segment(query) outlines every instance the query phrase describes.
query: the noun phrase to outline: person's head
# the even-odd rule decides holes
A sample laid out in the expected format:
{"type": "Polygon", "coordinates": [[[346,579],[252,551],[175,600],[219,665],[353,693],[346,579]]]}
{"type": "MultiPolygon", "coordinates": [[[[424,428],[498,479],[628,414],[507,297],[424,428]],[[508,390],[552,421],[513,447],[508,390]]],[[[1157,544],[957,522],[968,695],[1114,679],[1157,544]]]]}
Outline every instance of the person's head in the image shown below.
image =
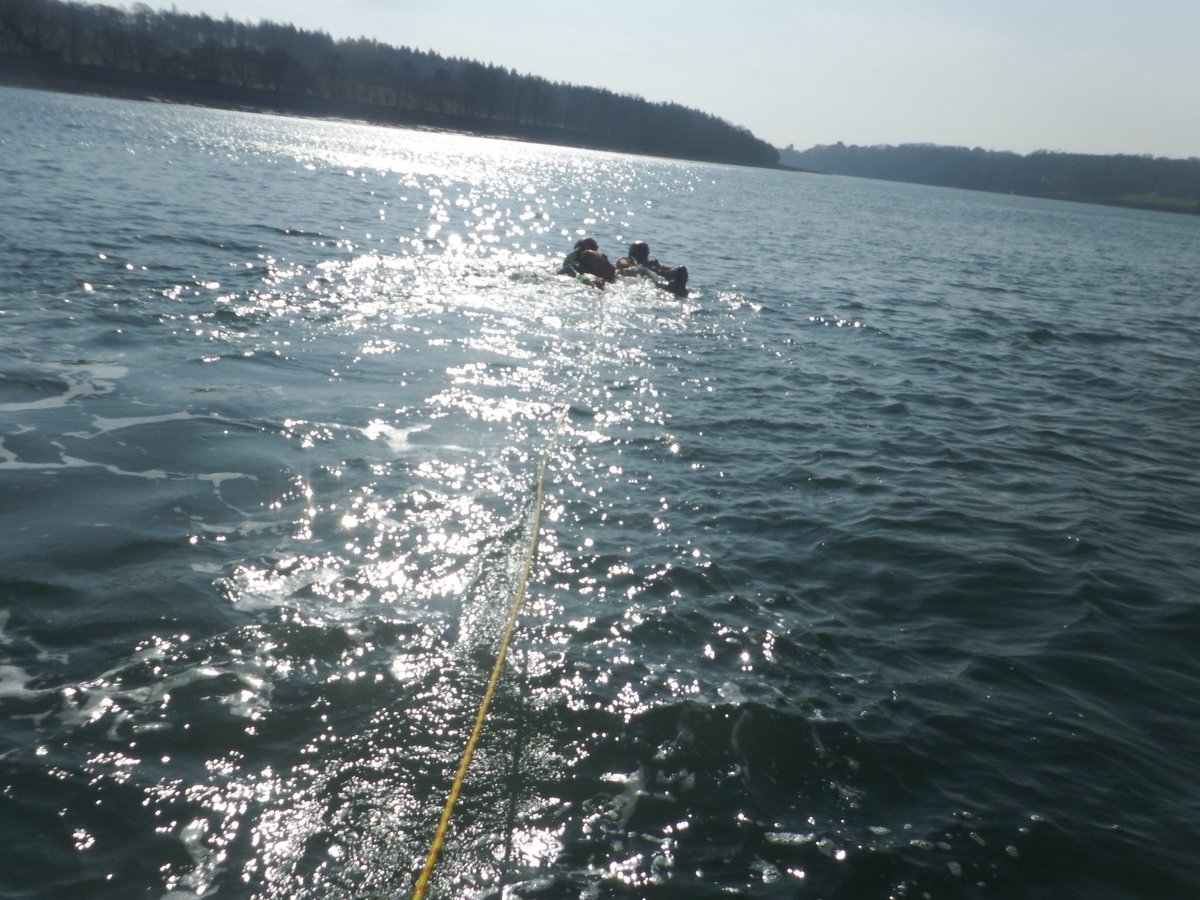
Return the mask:
{"type": "Polygon", "coordinates": [[[646,265],[649,260],[649,248],[647,243],[639,241],[632,243],[629,247],[628,254],[631,259],[642,265],[646,265]]]}
{"type": "Polygon", "coordinates": [[[575,243],[574,248],[577,251],[589,250],[592,251],[598,251],[598,244],[592,237],[587,237],[579,240],[575,243]]]}
{"type": "Polygon", "coordinates": [[[614,282],[616,278],[615,266],[609,261],[608,257],[596,250],[587,249],[582,251],[579,258],[580,265],[584,272],[598,277],[607,282],[614,282]]]}

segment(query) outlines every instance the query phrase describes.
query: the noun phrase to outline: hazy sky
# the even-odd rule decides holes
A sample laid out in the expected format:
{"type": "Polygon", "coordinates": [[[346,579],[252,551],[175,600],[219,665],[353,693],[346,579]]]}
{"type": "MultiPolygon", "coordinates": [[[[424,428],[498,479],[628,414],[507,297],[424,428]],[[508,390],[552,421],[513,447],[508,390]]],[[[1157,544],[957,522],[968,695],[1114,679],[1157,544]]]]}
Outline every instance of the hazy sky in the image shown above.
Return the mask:
{"type": "Polygon", "coordinates": [[[1144,153],[1176,157],[1200,156],[1200,3],[1195,0],[870,0],[745,0],[740,4],[710,0],[618,0],[594,6],[537,0],[173,0],[176,10],[254,21],[269,19],[341,37],[367,36],[388,43],[501,65],[556,81],[606,88],[656,101],[674,101],[742,125],[776,146],[844,142],[861,144],[923,142],[1026,152],[1042,149],[1098,153],[1144,153]]]}

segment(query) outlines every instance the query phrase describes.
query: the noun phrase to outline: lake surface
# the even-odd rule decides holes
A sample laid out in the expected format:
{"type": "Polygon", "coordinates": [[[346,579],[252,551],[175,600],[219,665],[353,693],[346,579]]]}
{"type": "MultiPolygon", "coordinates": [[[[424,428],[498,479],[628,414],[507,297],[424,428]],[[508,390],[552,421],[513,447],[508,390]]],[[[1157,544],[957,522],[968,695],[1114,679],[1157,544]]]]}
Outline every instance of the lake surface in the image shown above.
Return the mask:
{"type": "Polygon", "coordinates": [[[530,545],[538,467],[546,460],[542,524],[521,617],[429,891],[435,897],[1186,898],[1200,890],[1200,579],[1199,218],[863,181],[586,152],[461,136],[0,89],[0,893],[6,897],[393,898],[412,892],[483,692],[530,545]],[[615,258],[635,238],[691,272],[691,295],[682,301],[640,280],[599,292],[554,273],[561,256],[585,233],[615,258]]]}

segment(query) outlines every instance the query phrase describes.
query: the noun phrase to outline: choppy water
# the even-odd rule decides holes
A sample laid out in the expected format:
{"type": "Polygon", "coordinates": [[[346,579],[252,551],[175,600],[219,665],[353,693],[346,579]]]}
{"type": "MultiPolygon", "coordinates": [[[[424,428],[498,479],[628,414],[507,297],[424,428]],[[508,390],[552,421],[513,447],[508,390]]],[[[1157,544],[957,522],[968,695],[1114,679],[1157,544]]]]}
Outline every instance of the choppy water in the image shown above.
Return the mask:
{"type": "Polygon", "coordinates": [[[396,897],[411,891],[483,690],[526,551],[537,463],[549,451],[543,531],[520,627],[430,891],[437,897],[1194,897],[1198,888],[1200,772],[1200,479],[1196,478],[1199,219],[905,186],[581,152],[458,136],[2,90],[0,148],[0,891],[4,897],[396,897]],[[688,300],[633,283],[600,294],[552,274],[558,257],[584,232],[615,253],[636,237],[693,274],[688,300]]]}

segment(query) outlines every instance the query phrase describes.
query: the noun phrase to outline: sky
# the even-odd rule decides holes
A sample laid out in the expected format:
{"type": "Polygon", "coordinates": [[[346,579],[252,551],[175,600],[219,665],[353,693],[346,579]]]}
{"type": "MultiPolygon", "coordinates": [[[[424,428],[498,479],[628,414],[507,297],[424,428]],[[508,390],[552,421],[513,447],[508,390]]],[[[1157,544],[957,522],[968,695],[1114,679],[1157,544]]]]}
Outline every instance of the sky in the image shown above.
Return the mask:
{"type": "Polygon", "coordinates": [[[596,6],[535,0],[176,0],[148,5],[253,22],[266,19],[344,38],[369,37],[389,44],[490,63],[556,81],[601,88],[698,109],[744,127],[773,145],[932,143],[1028,153],[1037,150],[1200,158],[1200,3],[1195,0],[861,0],[641,0],[615,0],[596,6]]]}

